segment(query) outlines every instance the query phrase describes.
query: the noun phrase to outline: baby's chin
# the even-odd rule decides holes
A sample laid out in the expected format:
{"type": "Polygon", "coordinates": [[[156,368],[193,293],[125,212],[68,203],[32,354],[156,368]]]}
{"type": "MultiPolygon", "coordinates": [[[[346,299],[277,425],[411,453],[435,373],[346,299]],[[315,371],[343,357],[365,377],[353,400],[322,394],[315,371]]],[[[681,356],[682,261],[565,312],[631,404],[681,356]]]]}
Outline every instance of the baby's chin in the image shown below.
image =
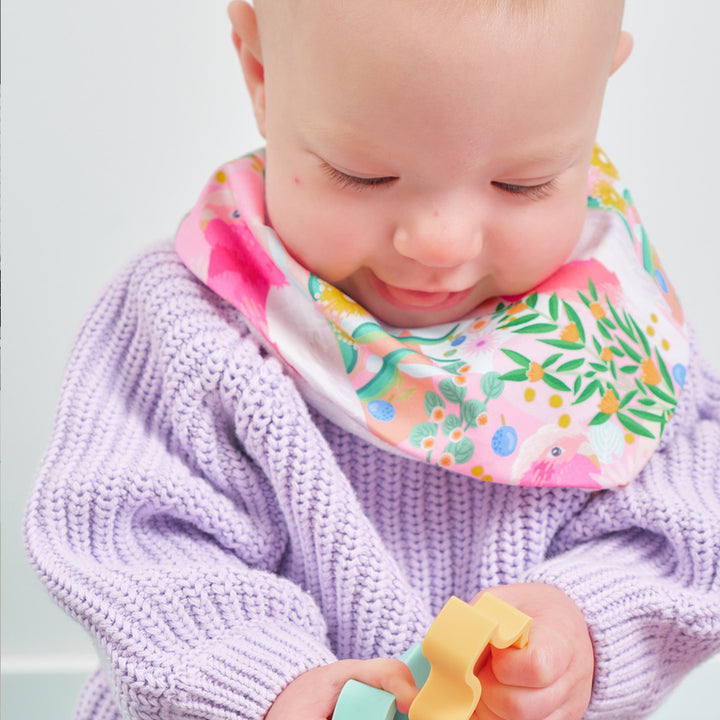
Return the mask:
{"type": "Polygon", "coordinates": [[[456,322],[467,318],[475,314],[485,299],[473,300],[466,298],[461,302],[454,304],[448,303],[446,307],[436,309],[419,307],[414,309],[394,307],[386,303],[373,303],[374,307],[366,308],[376,319],[385,324],[396,327],[408,329],[441,325],[456,322]]]}

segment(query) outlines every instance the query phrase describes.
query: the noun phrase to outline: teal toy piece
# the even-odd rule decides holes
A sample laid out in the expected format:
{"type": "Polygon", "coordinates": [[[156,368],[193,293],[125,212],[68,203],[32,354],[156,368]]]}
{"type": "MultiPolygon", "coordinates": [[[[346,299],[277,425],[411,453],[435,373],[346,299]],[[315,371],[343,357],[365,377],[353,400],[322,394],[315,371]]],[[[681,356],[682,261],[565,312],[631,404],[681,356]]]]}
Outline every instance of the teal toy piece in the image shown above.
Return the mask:
{"type": "MultiPolygon", "coordinates": [[[[397,712],[394,696],[390,693],[354,680],[349,680],[344,686],[338,699],[332,720],[408,720],[408,715],[397,712]]],[[[413,676],[416,686],[421,689],[430,674],[430,664],[422,654],[420,642],[405,652],[400,658],[409,668],[413,676]]]]}
{"type": "Polygon", "coordinates": [[[333,716],[333,720],[393,720],[397,716],[395,700],[394,696],[390,693],[354,680],[348,680],[343,687],[338,699],[333,716]]]}
{"type": "MultiPolygon", "coordinates": [[[[422,688],[427,680],[431,667],[429,662],[422,653],[421,648],[421,643],[417,643],[410,648],[400,659],[408,666],[413,676],[417,688],[422,688]]],[[[408,715],[403,713],[396,712],[395,720],[409,720],[408,715]]]]}

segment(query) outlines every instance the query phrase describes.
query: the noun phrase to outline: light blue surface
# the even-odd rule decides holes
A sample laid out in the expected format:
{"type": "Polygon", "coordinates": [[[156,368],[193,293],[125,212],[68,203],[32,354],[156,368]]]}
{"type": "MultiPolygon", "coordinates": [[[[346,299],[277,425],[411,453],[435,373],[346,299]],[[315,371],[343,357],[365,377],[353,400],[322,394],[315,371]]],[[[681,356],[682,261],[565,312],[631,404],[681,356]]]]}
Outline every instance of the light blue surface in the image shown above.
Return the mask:
{"type": "Polygon", "coordinates": [[[82,673],[58,673],[48,674],[4,673],[2,677],[0,708],[0,716],[4,720],[72,720],[74,708],[87,675],[82,673]]]}

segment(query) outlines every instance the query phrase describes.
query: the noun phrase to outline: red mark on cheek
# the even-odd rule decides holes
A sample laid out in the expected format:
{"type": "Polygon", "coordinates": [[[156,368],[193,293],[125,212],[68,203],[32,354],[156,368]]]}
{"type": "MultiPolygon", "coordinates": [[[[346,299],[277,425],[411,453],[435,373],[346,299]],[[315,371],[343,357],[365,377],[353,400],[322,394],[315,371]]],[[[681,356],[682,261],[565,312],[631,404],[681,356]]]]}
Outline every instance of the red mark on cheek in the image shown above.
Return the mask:
{"type": "Polygon", "coordinates": [[[434,211],[433,215],[435,216],[433,217],[437,217],[439,216],[439,212],[437,211],[438,210],[434,211]]]}
{"type": "Polygon", "coordinates": [[[295,177],[294,179],[294,183],[297,185],[301,184],[300,183],[300,181],[298,177],[295,177]]]}

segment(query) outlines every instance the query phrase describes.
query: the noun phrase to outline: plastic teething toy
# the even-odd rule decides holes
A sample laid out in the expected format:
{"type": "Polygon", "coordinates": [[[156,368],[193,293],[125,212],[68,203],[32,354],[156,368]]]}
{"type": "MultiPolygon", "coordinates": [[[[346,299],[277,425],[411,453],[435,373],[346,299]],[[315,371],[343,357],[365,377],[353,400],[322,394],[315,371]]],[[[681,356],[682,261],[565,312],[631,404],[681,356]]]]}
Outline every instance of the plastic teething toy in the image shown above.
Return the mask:
{"type": "Polygon", "coordinates": [[[482,688],[475,674],[476,664],[488,643],[497,648],[522,647],[527,644],[531,618],[489,593],[484,593],[474,605],[470,605],[455,597],[451,597],[433,622],[422,643],[412,647],[400,659],[408,665],[420,691],[412,705],[408,716],[397,712],[393,695],[389,693],[353,680],[345,684],[336,704],[333,720],[409,720],[454,720],[469,720],[479,701],[482,688]]]}

